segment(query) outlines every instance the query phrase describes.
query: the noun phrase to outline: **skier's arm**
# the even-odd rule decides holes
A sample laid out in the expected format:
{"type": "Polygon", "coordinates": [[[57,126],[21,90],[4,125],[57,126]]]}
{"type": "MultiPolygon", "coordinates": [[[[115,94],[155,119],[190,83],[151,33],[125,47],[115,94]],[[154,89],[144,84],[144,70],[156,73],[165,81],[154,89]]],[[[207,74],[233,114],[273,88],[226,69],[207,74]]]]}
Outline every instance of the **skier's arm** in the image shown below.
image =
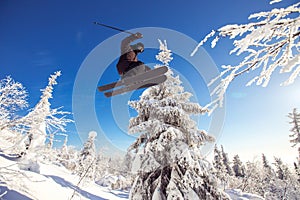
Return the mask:
{"type": "Polygon", "coordinates": [[[122,40],[121,47],[121,53],[122,55],[130,51],[132,51],[131,46],[130,48],[130,43],[134,41],[143,37],[144,36],[140,33],[135,33],[137,34],[133,34],[129,36],[122,40]]]}

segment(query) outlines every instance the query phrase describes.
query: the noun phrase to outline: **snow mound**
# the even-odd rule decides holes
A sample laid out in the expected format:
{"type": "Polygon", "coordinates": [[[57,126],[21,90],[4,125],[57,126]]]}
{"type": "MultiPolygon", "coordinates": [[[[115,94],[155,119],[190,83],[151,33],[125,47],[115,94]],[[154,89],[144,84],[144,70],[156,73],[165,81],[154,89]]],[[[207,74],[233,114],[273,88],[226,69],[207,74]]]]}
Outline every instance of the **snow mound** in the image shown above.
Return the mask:
{"type": "MultiPolygon", "coordinates": [[[[130,184],[126,178],[122,176],[110,175],[108,174],[96,183],[91,183],[87,185],[78,185],[79,177],[71,173],[70,171],[63,167],[52,164],[39,163],[39,174],[36,170],[23,170],[19,168],[19,161],[4,154],[0,154],[0,200],[7,200],[16,199],[25,200],[29,199],[40,200],[40,199],[47,200],[54,200],[52,199],[61,200],[70,199],[74,194],[73,200],[81,199],[82,200],[100,200],[104,199],[117,200],[123,200],[128,199],[128,187],[121,190],[113,190],[114,186],[117,188],[122,188],[122,184],[128,186],[130,184]]],[[[264,198],[254,194],[244,193],[237,189],[225,190],[232,200],[264,200],[264,198]]],[[[29,166],[33,166],[35,162],[28,162],[29,166]]]]}
{"type": "Polygon", "coordinates": [[[237,189],[232,189],[228,190],[225,190],[225,192],[229,195],[232,200],[263,200],[265,199],[261,197],[261,196],[253,194],[247,193],[243,193],[241,190],[237,189]]]}
{"type": "Polygon", "coordinates": [[[131,185],[127,179],[123,176],[119,175],[115,175],[107,174],[102,178],[97,181],[96,180],[96,184],[101,185],[99,186],[107,187],[113,189],[118,189],[129,190],[129,186],[131,185]]]}
{"type": "MultiPolygon", "coordinates": [[[[63,167],[52,164],[39,163],[39,174],[36,169],[31,171],[25,170],[19,168],[20,159],[13,159],[6,155],[0,153],[0,200],[25,200],[29,199],[38,200],[64,200],[68,199],[77,200],[102,200],[106,199],[115,200],[121,200],[128,199],[128,192],[124,191],[115,190],[92,183],[85,185],[78,184],[80,178],[76,175],[72,174],[70,171],[63,167]]],[[[32,168],[35,162],[26,162],[32,168]]]]}
{"type": "Polygon", "coordinates": [[[18,162],[19,169],[24,170],[32,171],[33,172],[40,173],[40,167],[39,163],[35,160],[31,159],[27,160],[28,159],[26,159],[22,160],[19,164],[18,162]]]}

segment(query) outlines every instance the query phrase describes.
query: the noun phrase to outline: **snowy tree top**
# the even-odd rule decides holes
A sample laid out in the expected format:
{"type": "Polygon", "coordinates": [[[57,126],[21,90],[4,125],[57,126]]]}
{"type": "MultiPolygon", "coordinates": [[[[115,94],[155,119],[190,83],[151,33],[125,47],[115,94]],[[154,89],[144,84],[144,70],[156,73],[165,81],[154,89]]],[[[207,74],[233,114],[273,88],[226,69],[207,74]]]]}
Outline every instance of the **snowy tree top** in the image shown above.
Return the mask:
{"type": "Polygon", "coordinates": [[[90,131],[89,134],[89,138],[96,138],[97,136],[97,132],[95,131],[90,131]]]}
{"type": "Polygon", "coordinates": [[[172,55],[171,50],[168,49],[166,40],[165,39],[163,43],[161,40],[158,40],[160,44],[160,51],[157,56],[156,54],[156,59],[161,62],[166,66],[169,66],[169,62],[173,60],[173,59],[172,55]]]}
{"type": "Polygon", "coordinates": [[[56,71],[54,74],[50,75],[49,79],[48,80],[48,86],[44,89],[40,91],[42,91],[42,95],[41,98],[52,98],[53,86],[56,85],[57,85],[56,79],[60,76],[62,75],[61,71],[56,71]]]}

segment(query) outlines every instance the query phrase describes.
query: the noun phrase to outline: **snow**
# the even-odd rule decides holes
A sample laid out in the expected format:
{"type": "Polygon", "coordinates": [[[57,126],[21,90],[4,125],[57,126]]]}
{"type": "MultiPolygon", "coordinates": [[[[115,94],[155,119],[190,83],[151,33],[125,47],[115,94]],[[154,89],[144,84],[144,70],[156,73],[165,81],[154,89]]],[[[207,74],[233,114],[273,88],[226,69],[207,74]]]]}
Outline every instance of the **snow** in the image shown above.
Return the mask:
{"type": "Polygon", "coordinates": [[[31,199],[42,200],[63,200],[70,199],[75,191],[76,191],[73,199],[86,199],[99,200],[104,199],[121,200],[128,199],[128,192],[124,191],[112,190],[107,187],[103,187],[95,183],[91,183],[83,185],[77,186],[79,179],[80,178],[63,167],[52,164],[39,163],[40,169],[40,173],[19,169],[18,164],[18,160],[19,159],[2,154],[0,156],[0,200],[10,200],[14,199],[23,200],[31,199]]]}
{"type": "Polygon", "coordinates": [[[89,133],[89,137],[96,138],[97,134],[98,133],[94,131],[90,131],[89,133]]]}
{"type": "MultiPolygon", "coordinates": [[[[1,150],[7,150],[14,146],[12,141],[10,139],[13,133],[9,131],[1,131],[0,144],[0,200],[27,200],[31,199],[38,200],[71,200],[75,200],[79,199],[84,200],[100,200],[104,199],[115,200],[124,200],[129,198],[129,191],[111,189],[112,183],[117,183],[118,180],[124,181],[125,177],[107,174],[103,178],[96,182],[86,183],[78,185],[80,177],[74,174],[63,166],[48,162],[39,162],[32,158],[27,160],[18,158],[12,155],[4,154],[1,150]]],[[[225,192],[234,200],[261,200],[262,198],[254,194],[244,193],[239,190],[232,189],[225,192]]],[[[195,199],[195,193],[192,191],[188,191],[188,199],[195,199]]],[[[159,196],[159,189],[153,194],[159,196]]]]}
{"type": "Polygon", "coordinates": [[[257,195],[248,193],[244,193],[240,190],[236,189],[231,189],[233,190],[226,190],[226,192],[230,197],[233,200],[262,200],[265,199],[257,195]]]}

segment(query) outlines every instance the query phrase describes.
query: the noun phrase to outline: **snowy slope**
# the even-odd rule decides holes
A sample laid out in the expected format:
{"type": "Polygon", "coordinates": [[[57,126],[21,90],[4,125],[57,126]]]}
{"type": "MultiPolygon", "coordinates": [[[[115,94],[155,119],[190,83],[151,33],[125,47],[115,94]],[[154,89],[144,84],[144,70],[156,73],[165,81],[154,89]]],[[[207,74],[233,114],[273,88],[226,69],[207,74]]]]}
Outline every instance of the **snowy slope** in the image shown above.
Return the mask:
{"type": "MultiPolygon", "coordinates": [[[[73,174],[64,167],[52,164],[39,163],[39,169],[35,170],[40,172],[38,173],[31,171],[25,170],[23,165],[20,170],[20,159],[6,155],[1,150],[12,148],[14,144],[8,139],[10,134],[2,131],[0,139],[0,200],[26,200],[30,199],[41,200],[77,200],[79,199],[84,200],[88,199],[93,200],[102,200],[106,199],[113,200],[123,200],[128,199],[129,194],[128,191],[124,191],[112,190],[107,187],[103,187],[95,183],[92,183],[88,185],[78,185],[79,177],[73,174]]],[[[261,200],[264,199],[254,194],[243,193],[239,190],[226,190],[226,193],[234,200],[261,200]]],[[[109,176],[109,175],[97,183],[105,185],[104,182],[114,178],[114,176],[109,176]]]]}
{"type": "Polygon", "coordinates": [[[241,190],[235,189],[231,190],[226,190],[225,192],[229,195],[232,200],[263,200],[265,199],[257,195],[248,193],[243,193],[241,190]]]}
{"type": "Polygon", "coordinates": [[[75,196],[71,199],[85,199],[100,200],[104,199],[121,200],[128,199],[128,192],[112,190],[100,186],[96,184],[91,184],[77,187],[79,177],[71,174],[70,172],[63,167],[52,165],[40,164],[40,173],[31,172],[31,171],[20,170],[15,159],[1,154],[0,159],[0,200],[21,200],[25,199],[50,200],[66,200],[71,198],[76,189],[75,196]]]}
{"type": "MultiPolygon", "coordinates": [[[[100,186],[94,183],[78,187],[77,185],[79,177],[70,173],[71,172],[63,167],[54,165],[40,164],[40,173],[33,172],[19,169],[18,164],[14,158],[10,157],[0,153],[0,200],[26,200],[30,199],[43,200],[70,200],[75,190],[75,194],[72,199],[76,200],[79,199],[84,200],[88,199],[93,200],[103,200],[107,199],[112,200],[123,200],[128,199],[128,192],[115,190],[100,186]]],[[[226,190],[227,194],[234,200],[262,200],[264,199],[254,194],[243,193],[238,190],[226,190]]]]}

